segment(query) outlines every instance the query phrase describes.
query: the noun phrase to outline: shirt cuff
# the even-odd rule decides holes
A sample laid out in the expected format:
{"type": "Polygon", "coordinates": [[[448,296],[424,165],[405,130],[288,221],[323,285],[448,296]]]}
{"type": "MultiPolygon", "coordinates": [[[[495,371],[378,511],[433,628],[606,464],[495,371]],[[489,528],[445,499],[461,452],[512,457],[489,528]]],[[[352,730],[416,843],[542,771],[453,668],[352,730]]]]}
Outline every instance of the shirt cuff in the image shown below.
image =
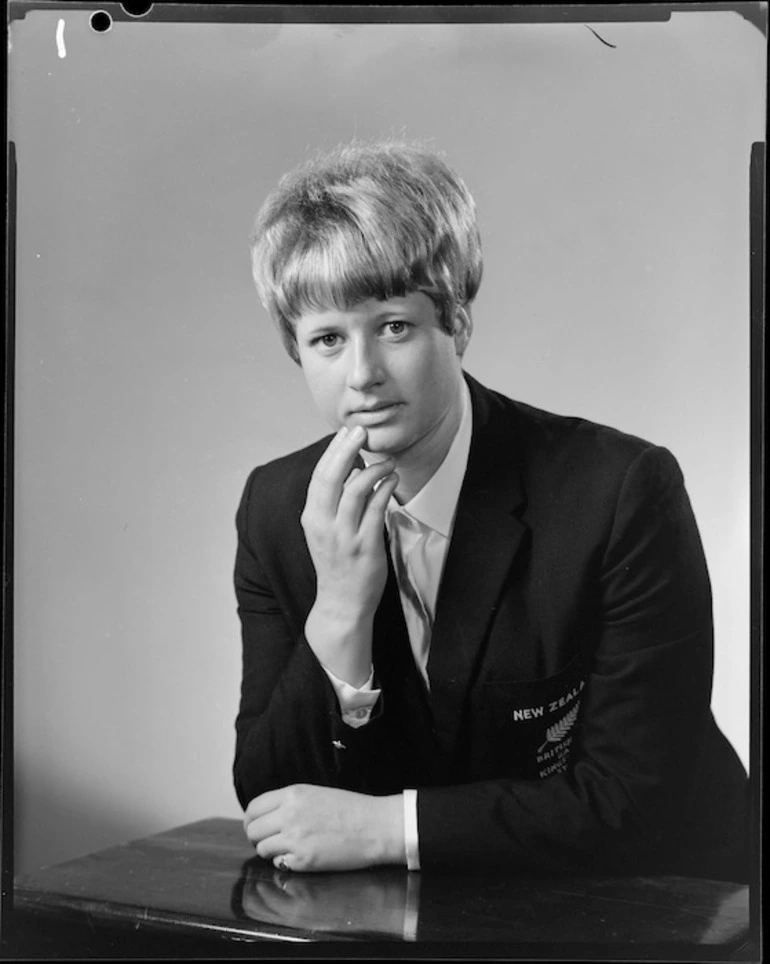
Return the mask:
{"type": "Polygon", "coordinates": [[[404,941],[417,941],[417,935],[419,916],[420,886],[420,876],[415,874],[408,874],[406,880],[406,902],[404,918],[403,937],[404,941]]]}
{"type": "Polygon", "coordinates": [[[352,727],[357,728],[368,723],[373,709],[382,691],[374,688],[374,667],[372,666],[368,679],[360,688],[355,687],[348,683],[339,679],[330,671],[322,666],[335,691],[339,702],[343,722],[352,727]]]}
{"type": "Polygon", "coordinates": [[[408,871],[420,871],[420,866],[417,815],[417,791],[413,789],[404,789],[403,794],[405,850],[408,871]]]}

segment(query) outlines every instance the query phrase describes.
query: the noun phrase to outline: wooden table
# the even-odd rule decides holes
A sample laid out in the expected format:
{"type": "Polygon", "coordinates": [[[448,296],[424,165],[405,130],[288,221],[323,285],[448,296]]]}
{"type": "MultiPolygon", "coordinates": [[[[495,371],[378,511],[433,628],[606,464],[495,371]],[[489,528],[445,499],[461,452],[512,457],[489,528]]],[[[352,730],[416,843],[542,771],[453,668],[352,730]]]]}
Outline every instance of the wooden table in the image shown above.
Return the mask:
{"type": "Polygon", "coordinates": [[[152,957],[264,957],[268,940],[270,956],[312,956],[320,952],[352,957],[367,956],[401,957],[418,956],[508,958],[629,959],[758,960],[754,932],[749,923],[749,888],[744,885],[679,877],[535,879],[486,875],[436,875],[389,868],[334,874],[294,874],[280,872],[254,855],[238,820],[211,818],[16,878],[13,920],[2,956],[18,958],[152,957]]]}

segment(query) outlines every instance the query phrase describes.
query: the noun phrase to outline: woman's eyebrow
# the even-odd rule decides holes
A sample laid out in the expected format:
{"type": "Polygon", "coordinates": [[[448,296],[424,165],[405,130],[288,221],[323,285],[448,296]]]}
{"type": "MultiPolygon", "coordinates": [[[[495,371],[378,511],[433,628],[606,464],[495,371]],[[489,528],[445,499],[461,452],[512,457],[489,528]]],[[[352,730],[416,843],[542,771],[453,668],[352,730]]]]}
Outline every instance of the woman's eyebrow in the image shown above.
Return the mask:
{"type": "Polygon", "coordinates": [[[307,336],[339,331],[340,326],[328,320],[328,322],[318,322],[310,325],[304,333],[307,336]]]}
{"type": "Polygon", "coordinates": [[[406,306],[398,307],[390,307],[388,306],[378,310],[374,316],[374,320],[378,321],[386,318],[397,317],[402,320],[407,315],[411,315],[411,314],[406,306]]]}

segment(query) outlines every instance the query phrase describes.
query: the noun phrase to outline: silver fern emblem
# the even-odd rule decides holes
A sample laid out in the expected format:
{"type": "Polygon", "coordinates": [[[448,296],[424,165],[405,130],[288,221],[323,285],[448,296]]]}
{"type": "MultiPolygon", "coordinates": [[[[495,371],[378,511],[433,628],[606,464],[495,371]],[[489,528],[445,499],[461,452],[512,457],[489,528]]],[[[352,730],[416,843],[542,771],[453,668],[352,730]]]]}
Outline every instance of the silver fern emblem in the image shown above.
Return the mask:
{"type": "Polygon", "coordinates": [[[548,728],[546,732],[546,741],[539,748],[537,752],[541,754],[550,743],[558,743],[562,741],[574,724],[576,720],[579,709],[580,703],[579,699],[575,704],[563,718],[548,728]]]}

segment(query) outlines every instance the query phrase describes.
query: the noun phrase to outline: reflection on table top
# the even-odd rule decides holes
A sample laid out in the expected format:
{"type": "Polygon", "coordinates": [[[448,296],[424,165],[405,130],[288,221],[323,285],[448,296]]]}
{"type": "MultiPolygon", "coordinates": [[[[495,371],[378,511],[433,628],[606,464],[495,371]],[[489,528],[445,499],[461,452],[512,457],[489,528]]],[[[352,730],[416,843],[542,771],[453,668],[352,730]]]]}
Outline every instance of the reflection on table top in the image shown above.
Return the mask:
{"type": "Polygon", "coordinates": [[[296,874],[279,872],[254,855],[238,820],[211,818],[17,878],[14,904],[20,911],[72,918],[85,915],[92,921],[201,934],[226,941],[268,940],[301,943],[326,940],[352,940],[456,943],[487,941],[519,946],[569,945],[637,948],[668,948],[741,946],[748,934],[749,888],[744,885],[679,877],[537,879],[486,875],[410,873],[400,868],[382,868],[348,873],[296,874]]]}

